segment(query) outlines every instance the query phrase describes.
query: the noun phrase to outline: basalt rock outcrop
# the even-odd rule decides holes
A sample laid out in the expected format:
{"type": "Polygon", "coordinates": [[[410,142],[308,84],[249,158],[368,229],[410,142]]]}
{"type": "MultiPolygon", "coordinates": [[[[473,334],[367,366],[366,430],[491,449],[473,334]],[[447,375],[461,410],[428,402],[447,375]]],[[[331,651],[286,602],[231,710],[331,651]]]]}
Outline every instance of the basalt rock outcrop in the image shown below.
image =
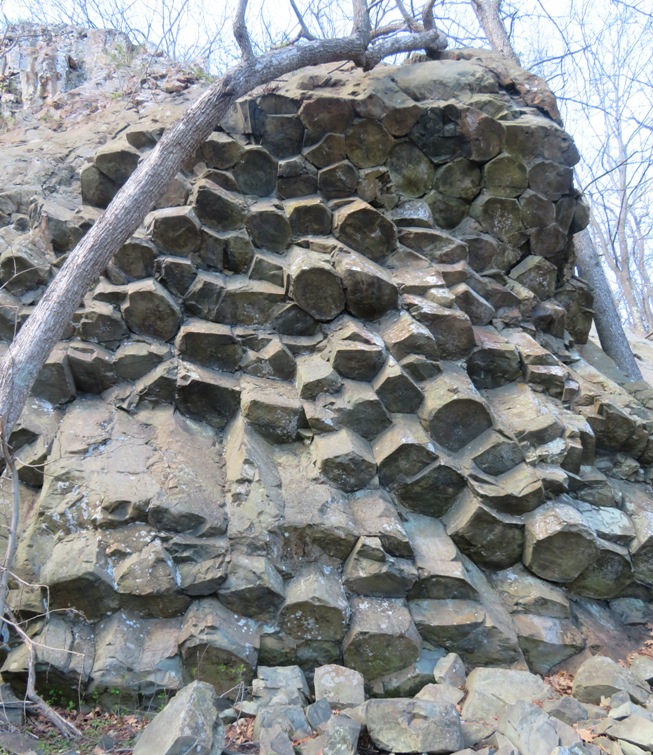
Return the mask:
{"type": "MultiPolygon", "coordinates": [[[[88,295],[42,373],[11,443],[19,454],[24,519],[16,570],[29,586],[14,583],[10,603],[21,617],[41,616],[30,626],[47,649],[38,649],[38,678],[102,698],[147,699],[199,678],[223,693],[260,667],[344,665],[362,674],[369,694],[411,696],[426,684],[438,659],[456,652],[468,666],[494,665],[545,672],[570,659],[626,650],[634,626],[646,623],[653,582],[653,497],[649,484],[653,451],[653,391],[645,384],[617,383],[599,371],[600,355],[586,344],[592,320],[592,295],[574,274],[573,235],[588,224],[588,211],[572,182],[577,149],[558,123],[550,99],[512,79],[491,55],[460,52],[438,60],[361,72],[345,67],[310,69],[241,101],[211,136],[88,295]]],[[[134,124],[105,144],[81,170],[78,206],[42,201],[22,232],[9,210],[2,231],[0,326],[6,342],[21,325],[63,259],[160,137],[160,130],[134,116],[134,124]]],[[[25,682],[27,653],[18,645],[5,656],[1,675],[18,687],[25,682]]]]}

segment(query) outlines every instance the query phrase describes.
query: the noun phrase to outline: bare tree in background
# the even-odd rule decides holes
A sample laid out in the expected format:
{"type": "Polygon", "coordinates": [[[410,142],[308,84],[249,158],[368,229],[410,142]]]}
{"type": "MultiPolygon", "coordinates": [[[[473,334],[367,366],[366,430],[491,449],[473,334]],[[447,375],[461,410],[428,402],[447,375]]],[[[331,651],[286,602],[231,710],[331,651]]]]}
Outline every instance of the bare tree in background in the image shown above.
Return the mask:
{"type": "Polygon", "coordinates": [[[443,50],[447,44],[443,34],[435,28],[429,2],[421,22],[414,18],[398,27],[394,25],[386,31],[373,28],[366,0],[351,0],[353,25],[349,36],[324,39],[306,39],[304,33],[296,44],[256,56],[246,22],[247,0],[239,0],[234,26],[234,33],[242,54],[242,61],[212,85],[166,133],[156,147],[119,192],[101,217],[72,252],[33,312],[10,345],[7,354],[0,367],[0,417],[3,436],[8,438],[23,408],[35,379],[92,283],[101,273],[116,252],[139,227],[148,211],[163,194],[183,164],[211,134],[235,100],[257,87],[301,67],[350,59],[367,70],[388,56],[417,50],[443,50]]]}

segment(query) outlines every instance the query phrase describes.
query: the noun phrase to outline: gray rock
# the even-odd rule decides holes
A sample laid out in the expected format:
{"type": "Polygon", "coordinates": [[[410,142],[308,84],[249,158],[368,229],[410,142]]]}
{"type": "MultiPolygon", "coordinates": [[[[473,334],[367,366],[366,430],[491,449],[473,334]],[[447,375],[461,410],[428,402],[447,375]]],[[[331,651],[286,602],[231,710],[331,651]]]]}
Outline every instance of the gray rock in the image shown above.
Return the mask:
{"type": "Polygon", "coordinates": [[[316,701],[326,700],[332,709],[339,709],[359,706],[365,701],[364,680],[363,675],[354,669],[333,664],[315,668],[314,683],[316,701]]]}
{"type": "Polygon", "coordinates": [[[172,700],[153,720],[142,732],[134,749],[135,755],[171,755],[178,752],[183,752],[190,748],[199,755],[210,755],[222,749],[224,741],[224,733],[222,723],[217,713],[217,696],[211,685],[200,681],[194,681],[177,694],[172,700]]]}
{"type": "Polygon", "coordinates": [[[650,693],[650,689],[648,684],[639,680],[631,671],[621,666],[609,657],[601,656],[595,656],[586,660],[577,670],[573,686],[573,695],[581,702],[600,704],[602,697],[609,697],[622,690],[626,692],[634,702],[641,704],[645,703],[650,693]]]}
{"type": "Polygon", "coordinates": [[[289,581],[286,587],[286,600],[280,614],[280,624],[284,631],[298,639],[333,640],[341,640],[344,635],[349,613],[349,607],[340,581],[336,573],[330,568],[313,564],[305,567],[289,581]]]}
{"type": "Polygon", "coordinates": [[[314,443],[315,453],[320,470],[327,479],[346,492],[353,492],[366,486],[376,474],[376,465],[368,443],[364,439],[345,428],[335,432],[315,437],[314,443]]]}
{"type": "Polygon", "coordinates": [[[260,640],[260,629],[256,622],[233,613],[223,606],[217,599],[208,597],[194,601],[184,616],[180,638],[180,650],[186,672],[212,685],[219,694],[231,690],[241,681],[250,682],[256,665],[260,640]]]}
{"type": "Polygon", "coordinates": [[[465,668],[463,663],[459,656],[454,653],[450,653],[437,661],[433,674],[436,684],[447,684],[456,687],[461,687],[465,686],[466,678],[465,668]]]}
{"type": "Polygon", "coordinates": [[[476,668],[469,675],[467,681],[468,695],[462,708],[462,718],[466,721],[487,721],[502,715],[508,707],[520,701],[532,702],[537,700],[543,702],[556,697],[554,690],[539,677],[525,671],[491,668],[476,668]]]}
{"type": "MultiPolygon", "coordinates": [[[[561,743],[557,726],[566,726],[552,719],[540,708],[531,702],[524,700],[519,700],[504,711],[499,722],[499,731],[518,747],[520,751],[535,755],[548,755],[561,743]]],[[[572,734],[576,737],[575,742],[568,742],[568,744],[580,743],[580,737],[571,729],[572,734]]]]}
{"type": "Polygon", "coordinates": [[[418,658],[421,648],[421,642],[407,606],[403,600],[365,597],[353,597],[351,601],[352,615],[349,629],[343,643],[343,656],[347,665],[359,671],[366,679],[370,680],[399,670],[408,666],[418,658]]]}
{"type": "Polygon", "coordinates": [[[286,383],[258,378],[249,378],[242,381],[241,410],[244,418],[251,426],[267,440],[273,443],[284,443],[291,442],[297,438],[299,429],[304,423],[304,412],[301,402],[296,395],[292,386],[286,383]]]}
{"type": "Polygon", "coordinates": [[[397,698],[393,700],[370,700],[367,706],[366,724],[370,737],[375,745],[381,749],[393,752],[414,753],[424,752],[435,753],[450,753],[463,748],[463,741],[459,718],[454,706],[422,701],[397,698]]]}
{"type": "Polygon", "coordinates": [[[179,306],[167,290],[154,280],[131,283],[127,290],[127,299],[121,310],[126,323],[130,330],[140,335],[149,336],[166,341],[174,337],[181,325],[183,317],[179,306]]]}
{"type": "Polygon", "coordinates": [[[581,515],[571,506],[563,502],[552,502],[532,513],[526,519],[525,539],[523,560],[525,565],[538,576],[556,582],[571,582],[598,556],[598,546],[595,534],[584,522],[581,515]],[[564,552],[568,555],[564,560],[559,558],[560,548],[564,548],[564,552]]]}
{"type": "Polygon", "coordinates": [[[332,716],[326,723],[323,728],[322,745],[322,751],[336,755],[355,755],[358,751],[358,741],[360,732],[362,727],[360,723],[351,719],[347,715],[342,714],[332,716]]]}
{"type": "Polygon", "coordinates": [[[356,200],[338,209],[334,213],[333,221],[334,235],[341,241],[375,262],[381,261],[393,251],[396,244],[397,237],[395,225],[386,218],[380,212],[361,200],[356,200]]]}

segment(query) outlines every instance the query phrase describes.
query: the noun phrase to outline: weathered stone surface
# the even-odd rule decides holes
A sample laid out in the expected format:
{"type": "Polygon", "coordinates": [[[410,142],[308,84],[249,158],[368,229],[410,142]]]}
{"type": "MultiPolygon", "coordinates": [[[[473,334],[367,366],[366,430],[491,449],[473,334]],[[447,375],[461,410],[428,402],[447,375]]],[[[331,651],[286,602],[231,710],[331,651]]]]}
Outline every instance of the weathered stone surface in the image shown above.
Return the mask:
{"type": "Polygon", "coordinates": [[[617,663],[611,658],[603,656],[593,656],[585,661],[578,669],[574,678],[573,691],[573,696],[581,702],[599,705],[602,697],[609,697],[621,691],[626,692],[632,701],[639,704],[644,704],[648,698],[650,691],[648,684],[641,682],[627,669],[617,663]]]}
{"type": "Polygon", "coordinates": [[[189,255],[197,250],[201,242],[200,223],[192,207],[185,207],[174,207],[158,210],[148,215],[145,221],[153,242],[164,251],[172,252],[181,255],[189,255]]]}
{"type": "Polygon", "coordinates": [[[233,554],[226,578],[218,590],[219,600],[224,606],[238,614],[262,619],[275,617],[284,600],[285,594],[283,579],[268,559],[261,556],[244,556],[233,554]]]}
{"type": "Polygon", "coordinates": [[[557,745],[561,743],[561,727],[567,746],[582,742],[579,735],[572,729],[556,719],[553,719],[538,706],[528,701],[519,700],[504,711],[499,722],[499,731],[518,747],[521,752],[528,752],[534,755],[549,755],[559,749],[557,745]]]}
{"type": "Polygon", "coordinates": [[[580,652],[586,644],[583,636],[570,620],[525,614],[520,614],[513,617],[519,639],[519,643],[529,667],[534,673],[545,674],[549,672],[551,668],[580,652]]]}
{"type": "Polygon", "coordinates": [[[422,470],[438,458],[434,445],[429,436],[415,417],[407,417],[393,423],[391,427],[378,437],[373,445],[373,454],[378,466],[379,480],[383,485],[391,486],[401,478],[411,477],[422,470]]]}
{"type": "Polygon", "coordinates": [[[356,122],[347,132],[345,136],[345,145],[347,156],[357,168],[366,168],[384,164],[394,140],[381,123],[374,120],[364,119],[356,122]]]}
{"type": "Polygon", "coordinates": [[[414,413],[419,407],[423,399],[423,394],[412,378],[411,378],[391,356],[382,369],[377,375],[372,384],[375,391],[389,412],[402,413],[414,413]]]}
{"type": "Polygon", "coordinates": [[[314,678],[315,694],[316,701],[326,699],[332,708],[338,709],[354,707],[365,702],[364,679],[361,673],[352,668],[331,664],[316,669],[314,678]]]}
{"type": "Polygon", "coordinates": [[[475,601],[456,599],[422,599],[410,601],[410,607],[411,613],[416,626],[423,639],[435,645],[440,645],[449,650],[454,650],[473,632],[482,627],[486,617],[484,608],[481,604],[475,601]]]}
{"type": "Polygon", "coordinates": [[[119,688],[121,704],[138,703],[139,695],[151,700],[162,690],[178,691],[183,685],[183,672],[178,651],[178,645],[181,619],[144,619],[136,614],[121,611],[98,623],[96,630],[96,649],[89,688],[89,693],[100,700],[102,704],[111,707],[111,692],[119,688]]]}
{"type": "Polygon", "coordinates": [[[387,164],[394,184],[397,190],[408,197],[421,197],[431,189],[434,173],[434,167],[430,159],[414,144],[410,141],[402,141],[395,145],[388,156],[387,164]]]}
{"type": "Polygon", "coordinates": [[[284,631],[297,639],[330,640],[340,641],[344,636],[349,615],[349,606],[339,578],[332,570],[314,564],[305,566],[289,582],[286,587],[286,600],[280,614],[280,624],[284,631]]]}
{"type": "Polygon", "coordinates": [[[469,675],[467,681],[468,695],[463,706],[462,713],[463,721],[486,721],[501,716],[508,707],[520,701],[546,701],[555,697],[555,691],[540,678],[526,671],[502,669],[476,668],[469,675]]]}
{"type": "Polygon", "coordinates": [[[516,199],[510,198],[498,197],[484,191],[473,202],[470,209],[470,215],[479,222],[485,231],[501,240],[513,245],[519,244],[523,238],[523,230],[521,220],[521,211],[519,203],[516,199]]]}
{"type": "Polygon", "coordinates": [[[390,315],[381,322],[380,333],[391,355],[400,363],[404,358],[417,355],[436,361],[439,357],[438,345],[430,331],[407,312],[403,311],[397,315],[390,315]]]}
{"type": "Polygon", "coordinates": [[[233,376],[186,363],[180,367],[177,380],[176,405],[179,411],[191,418],[206,422],[212,426],[220,429],[224,428],[240,405],[240,383],[233,376]]]}
{"type": "Polygon", "coordinates": [[[327,235],[331,232],[332,214],[328,207],[320,199],[314,198],[287,201],[285,207],[289,222],[294,236],[315,235],[327,235]]]}
{"type": "Polygon", "coordinates": [[[327,133],[318,141],[305,149],[304,154],[307,159],[318,168],[323,168],[343,160],[346,154],[345,137],[343,134],[335,133],[327,133]]]}
{"type": "Polygon", "coordinates": [[[459,717],[453,705],[398,698],[393,700],[370,700],[367,705],[366,725],[371,739],[377,747],[387,751],[411,753],[427,752],[432,753],[450,753],[459,750],[464,746],[459,717]]]}
{"type": "Polygon", "coordinates": [[[536,160],[529,166],[528,173],[528,184],[531,189],[542,196],[553,201],[557,200],[564,194],[568,193],[572,187],[573,177],[573,172],[571,168],[552,161],[544,160],[536,160]]]}
{"type": "Polygon", "coordinates": [[[595,534],[584,522],[581,515],[571,506],[563,502],[552,502],[542,507],[525,518],[524,564],[537,575],[551,581],[564,583],[573,581],[598,556],[598,544],[595,534]],[[564,560],[559,557],[563,551],[567,555],[564,560]]]}
{"type": "Polygon", "coordinates": [[[457,306],[469,317],[473,325],[488,325],[494,317],[496,313],[495,308],[481,296],[465,283],[461,283],[451,288],[451,292],[454,294],[457,306]]]}
{"type": "Polygon", "coordinates": [[[286,250],[290,243],[292,235],[291,227],[282,205],[270,203],[259,203],[249,208],[246,220],[246,227],[253,243],[257,247],[280,253],[286,250]]]}
{"type": "Polygon", "coordinates": [[[24,243],[10,247],[0,255],[0,280],[7,291],[13,294],[20,295],[44,285],[49,281],[50,273],[50,266],[44,255],[35,247],[24,243]]]}
{"type": "Polygon", "coordinates": [[[337,199],[347,197],[353,193],[359,180],[359,175],[357,170],[348,160],[343,160],[335,164],[324,168],[318,172],[317,183],[318,188],[325,198],[330,199],[337,199]]]}
{"type": "Polygon", "coordinates": [[[351,601],[352,614],[349,629],[343,643],[343,654],[346,665],[360,672],[365,678],[371,680],[406,667],[418,658],[421,647],[421,642],[405,601],[397,599],[364,597],[353,597],[351,601]]]}
{"type": "Polygon", "coordinates": [[[183,320],[182,312],[174,299],[160,284],[153,280],[131,283],[127,290],[127,299],[121,310],[127,326],[134,332],[140,335],[150,336],[164,340],[170,340],[177,332],[183,320]]]}
{"type": "Polygon", "coordinates": [[[462,552],[479,565],[497,569],[510,566],[521,559],[524,541],[523,524],[518,518],[495,511],[486,506],[470,492],[467,492],[446,515],[445,521],[447,532],[462,552]]]}
{"type": "Polygon", "coordinates": [[[398,293],[395,285],[386,271],[380,266],[363,256],[354,252],[344,250],[336,256],[335,267],[337,272],[340,277],[345,294],[347,309],[353,316],[368,320],[375,320],[382,316],[388,311],[398,307],[398,293]]]}
{"type": "Polygon", "coordinates": [[[393,487],[393,492],[397,499],[408,509],[431,516],[441,517],[450,509],[465,486],[465,479],[460,471],[453,463],[439,459],[405,480],[397,482],[393,487]]]}
{"type": "Polygon", "coordinates": [[[521,373],[519,356],[516,348],[490,328],[476,328],[474,332],[477,348],[467,359],[467,371],[475,386],[480,389],[497,387],[515,381],[521,373]]]}
{"type": "Polygon", "coordinates": [[[172,755],[190,748],[199,755],[209,755],[222,748],[224,740],[223,725],[218,715],[217,696],[211,685],[201,681],[194,681],[177,694],[173,699],[142,732],[133,751],[138,755],[172,755]]]}
{"type": "Polygon", "coordinates": [[[241,227],[245,216],[245,206],[241,199],[236,195],[207,180],[197,182],[192,195],[192,203],[199,220],[210,228],[220,231],[233,231],[241,227]]]}
{"type": "MultiPolygon", "coordinates": [[[[37,681],[37,689],[42,695],[47,694],[48,685],[55,685],[62,695],[73,700],[80,689],[85,689],[92,668],[95,649],[95,640],[91,625],[82,620],[75,621],[65,616],[53,614],[47,622],[36,628],[33,638],[35,643],[33,666],[37,681]]],[[[24,690],[30,658],[30,652],[26,644],[21,643],[12,649],[5,658],[2,668],[3,678],[13,684],[16,688],[24,690]]]]}
{"type": "Polygon", "coordinates": [[[398,233],[398,239],[401,244],[423,255],[428,259],[438,263],[452,264],[465,260],[467,256],[467,247],[464,242],[439,230],[435,230],[417,227],[418,228],[399,228],[398,233]]]}
{"type": "Polygon", "coordinates": [[[542,257],[537,255],[530,255],[513,268],[509,276],[530,290],[543,300],[552,296],[555,286],[557,274],[557,270],[555,266],[542,257]]]}
{"type": "Polygon", "coordinates": [[[492,419],[484,402],[465,374],[451,368],[423,386],[425,399],[418,412],[423,425],[438,444],[451,451],[458,451],[492,426],[492,419]]]}
{"type": "Polygon", "coordinates": [[[80,171],[81,194],[83,203],[91,206],[101,208],[106,208],[117,193],[120,187],[93,164],[87,164],[80,171]]]}
{"type": "Polygon", "coordinates": [[[324,95],[305,100],[300,107],[299,116],[307,130],[314,132],[321,132],[330,131],[342,133],[351,125],[355,116],[351,100],[335,96],[324,95]]]}
{"type": "Polygon", "coordinates": [[[124,184],[135,170],[141,157],[140,152],[125,141],[117,140],[108,143],[99,149],[96,153],[94,161],[97,169],[118,185],[124,184]]]}
{"type": "Polygon", "coordinates": [[[359,380],[372,380],[382,367],[386,357],[386,353],[383,342],[378,335],[355,321],[344,318],[330,337],[326,353],[328,359],[338,373],[344,377],[359,380]]]}
{"type": "Polygon", "coordinates": [[[412,562],[404,559],[396,559],[385,552],[378,537],[361,537],[343,567],[343,583],[348,590],[361,595],[378,596],[392,598],[404,598],[417,579],[417,572],[412,562]]]}
{"type": "Polygon", "coordinates": [[[243,154],[244,148],[240,143],[227,134],[215,130],[203,144],[200,149],[201,156],[209,168],[213,168],[221,170],[232,168],[243,154]]]}
{"type": "Polygon", "coordinates": [[[291,442],[297,438],[299,429],[304,422],[304,413],[302,405],[291,386],[277,381],[253,378],[242,381],[241,410],[244,418],[256,431],[269,441],[273,443],[282,443],[291,442]]]}
{"type": "Polygon", "coordinates": [[[333,217],[333,228],[335,236],[341,241],[375,262],[381,261],[394,250],[397,238],[396,229],[393,223],[378,211],[362,200],[356,200],[336,210],[333,217]]]}
{"type": "Polygon", "coordinates": [[[344,380],[343,389],[337,396],[325,396],[319,397],[316,403],[316,413],[309,420],[309,424],[321,430],[332,430],[331,421],[336,426],[347,427],[367,440],[371,441],[392,424],[392,420],[372,388],[366,383],[360,381],[344,380]]]}
{"type": "Polygon", "coordinates": [[[276,186],[278,163],[266,150],[260,147],[247,146],[233,169],[233,174],[242,193],[263,197],[267,196],[273,193],[276,186]]]}
{"type": "Polygon", "coordinates": [[[210,683],[218,693],[230,690],[243,678],[251,679],[257,658],[260,640],[260,630],[254,621],[234,614],[222,605],[216,598],[207,597],[193,602],[184,616],[180,639],[180,649],[186,670],[200,680],[210,683]]]}
{"type": "Polygon", "coordinates": [[[408,514],[405,528],[414,551],[415,563],[418,569],[419,579],[409,595],[409,599],[477,599],[478,593],[471,580],[467,569],[461,561],[457,548],[449,536],[440,520],[418,514],[408,514]]]}
{"type": "Polygon", "coordinates": [[[593,560],[578,576],[573,582],[569,583],[569,589],[577,594],[600,600],[616,597],[633,581],[633,567],[629,552],[625,547],[604,540],[598,539],[598,552],[593,560]]]}
{"type": "Polygon", "coordinates": [[[233,334],[233,329],[229,326],[190,319],[180,329],[175,342],[175,346],[179,355],[183,358],[206,367],[233,372],[237,369],[243,354],[243,348],[233,334]]]}
{"type": "Polygon", "coordinates": [[[469,315],[464,312],[446,307],[422,297],[406,294],[403,298],[404,304],[412,316],[426,327],[434,338],[438,357],[449,360],[457,360],[466,357],[474,346],[474,333],[469,315]]]}
{"type": "Polygon", "coordinates": [[[351,509],[361,535],[367,537],[378,537],[385,551],[394,556],[402,558],[411,558],[413,554],[413,549],[397,512],[387,496],[378,491],[365,491],[350,498],[351,509]]]}
{"type": "Polygon", "coordinates": [[[290,295],[300,307],[318,321],[331,321],[342,312],[345,306],[345,295],[340,277],[324,257],[314,252],[295,247],[292,254],[289,268],[290,282],[290,295]]]}
{"type": "Polygon", "coordinates": [[[366,486],[376,473],[376,465],[368,443],[349,429],[344,428],[336,432],[318,436],[314,439],[315,453],[320,470],[324,476],[338,487],[347,492],[358,490],[366,486]]]}

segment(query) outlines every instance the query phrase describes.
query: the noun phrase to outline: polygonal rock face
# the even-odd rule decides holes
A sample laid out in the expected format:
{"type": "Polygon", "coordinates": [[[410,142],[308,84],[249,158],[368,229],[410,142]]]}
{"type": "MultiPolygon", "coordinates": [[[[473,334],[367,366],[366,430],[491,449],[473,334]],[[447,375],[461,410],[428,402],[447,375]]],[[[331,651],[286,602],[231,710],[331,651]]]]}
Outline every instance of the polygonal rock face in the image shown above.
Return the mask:
{"type": "MultiPolygon", "coordinates": [[[[492,54],[375,70],[304,71],[236,107],[183,169],[141,229],[120,250],[74,316],[71,326],[36,383],[34,406],[9,440],[20,452],[20,483],[41,487],[38,504],[30,507],[20,554],[30,580],[48,584],[54,608],[76,607],[102,622],[101,637],[120,637],[117,616],[137,611],[143,658],[111,651],[96,669],[104,687],[124,660],[130,695],[145,695],[170,664],[172,685],[199,674],[232,687],[255,660],[260,628],[263,663],[314,667],[343,660],[361,670],[373,694],[414,694],[430,680],[443,645],[470,663],[524,664],[543,672],[582,648],[567,590],[589,606],[653,584],[653,505],[641,480],[652,457],[650,395],[639,385],[623,387],[598,373],[596,350],[575,348],[587,339],[593,309],[590,293],[572,273],[570,238],[587,217],[570,180],[577,154],[568,136],[531,105],[543,96],[503,62],[492,74],[492,54]],[[92,401],[107,412],[86,413],[86,398],[65,408],[78,391],[105,395],[92,401]],[[164,640],[151,646],[146,622],[155,622],[164,640]],[[602,474],[593,467],[598,447],[602,474]]],[[[100,213],[69,208],[69,189],[39,210],[44,249],[19,240],[26,218],[10,220],[0,261],[0,333],[10,340],[41,296],[53,264],[81,238],[100,213]]],[[[81,176],[83,199],[104,207],[145,150],[156,144],[153,124],[142,124],[108,145],[81,176]]],[[[0,197],[6,218],[21,215],[23,188],[13,186],[0,197]]],[[[446,745],[420,738],[391,740],[396,751],[434,751],[446,745]]],[[[497,676],[503,702],[528,696],[517,678],[497,676]],[[520,695],[503,694],[514,683],[520,695]]],[[[450,719],[411,705],[401,707],[421,723],[450,719]]],[[[438,685],[423,696],[456,703],[461,693],[438,685]]],[[[11,589],[23,612],[41,609],[11,589]]]]}
{"type": "Polygon", "coordinates": [[[150,281],[132,283],[128,289],[127,302],[122,308],[122,313],[126,323],[130,329],[137,334],[151,336],[166,341],[172,338],[177,332],[182,321],[182,312],[172,296],[161,286],[156,281],[150,281]]]}
{"type": "Polygon", "coordinates": [[[443,375],[428,383],[424,388],[425,400],[418,413],[424,426],[438,444],[451,451],[458,451],[492,426],[492,419],[486,406],[472,387],[465,384],[464,380],[453,373],[443,375]]]}
{"type": "Polygon", "coordinates": [[[598,554],[598,546],[595,535],[576,510],[567,504],[553,502],[532,513],[526,520],[524,552],[524,564],[537,575],[554,582],[571,582],[589,565],[595,560],[598,554]],[[561,553],[568,554],[564,559],[559,558],[561,553]]]}
{"type": "Polygon", "coordinates": [[[318,464],[323,475],[341,489],[350,492],[365,487],[376,473],[376,466],[368,444],[360,437],[348,429],[342,429],[334,433],[330,433],[316,437],[315,441],[318,464]]]}
{"type": "Polygon", "coordinates": [[[418,658],[421,647],[421,642],[405,602],[400,600],[358,597],[352,599],[352,616],[349,630],[343,642],[343,652],[346,664],[359,671],[365,678],[370,680],[406,667],[418,658]]]}
{"type": "Polygon", "coordinates": [[[334,233],[338,239],[364,255],[374,261],[380,261],[393,251],[396,243],[396,230],[393,223],[382,214],[366,203],[360,200],[356,200],[339,209],[334,214],[334,233]]]}

